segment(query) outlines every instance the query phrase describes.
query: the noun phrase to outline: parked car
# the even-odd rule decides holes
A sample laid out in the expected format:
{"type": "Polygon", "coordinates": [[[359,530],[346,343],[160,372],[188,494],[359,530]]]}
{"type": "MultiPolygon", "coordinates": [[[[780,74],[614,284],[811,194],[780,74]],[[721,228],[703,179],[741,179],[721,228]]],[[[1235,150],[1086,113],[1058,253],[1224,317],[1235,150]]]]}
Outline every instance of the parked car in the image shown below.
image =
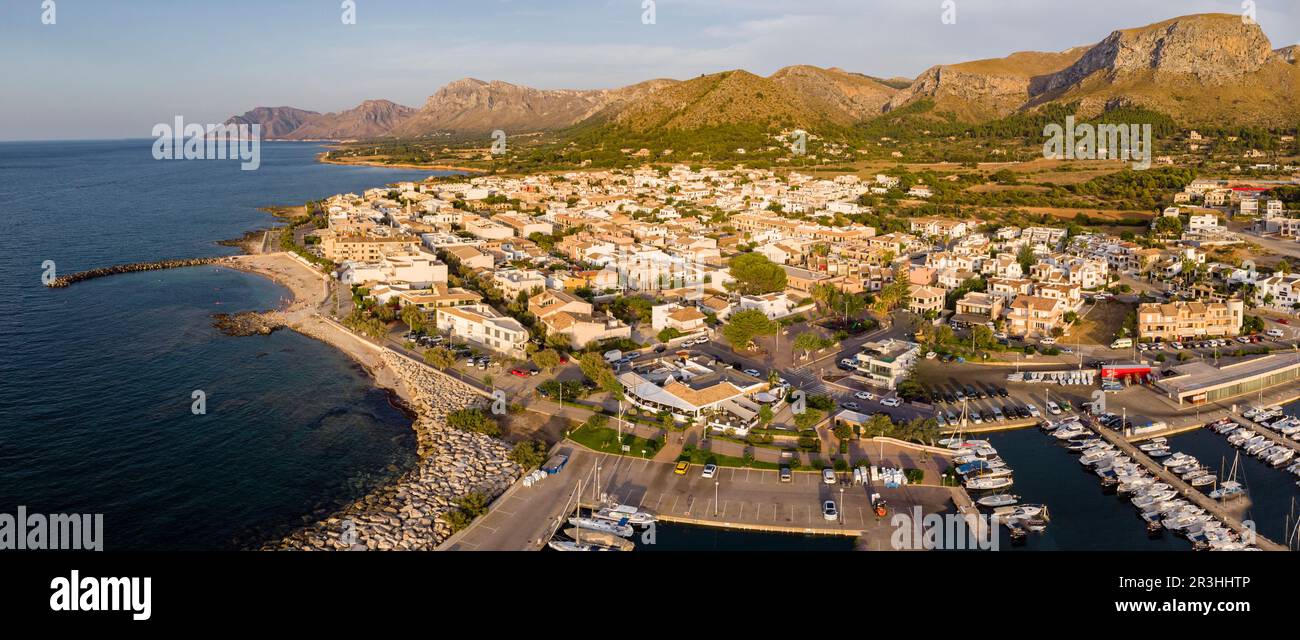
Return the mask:
{"type": "Polygon", "coordinates": [[[673,472],[677,475],[685,475],[689,469],[690,463],[686,461],[679,461],[676,465],[673,472]]]}
{"type": "Polygon", "coordinates": [[[1026,408],[1029,412],[1031,417],[1036,418],[1042,417],[1040,411],[1034,404],[1027,404],[1026,408]]]}
{"type": "Polygon", "coordinates": [[[790,468],[786,466],[781,466],[779,472],[780,482],[788,483],[792,481],[792,473],[790,468]]]}
{"type": "Polygon", "coordinates": [[[824,519],[828,521],[834,521],[838,520],[838,513],[834,500],[826,500],[823,504],[823,511],[824,519]]]}
{"type": "Polygon", "coordinates": [[[702,472],[702,477],[707,479],[712,478],[715,476],[717,469],[717,465],[711,463],[704,465],[702,472]]]}
{"type": "Polygon", "coordinates": [[[744,374],[754,377],[761,377],[762,375],[760,371],[750,368],[752,369],[747,369],[743,370],[744,374]]]}
{"type": "Polygon", "coordinates": [[[897,407],[901,405],[901,401],[896,397],[890,397],[888,398],[881,399],[880,403],[885,406],[892,407],[897,407]]]}
{"type": "Polygon", "coordinates": [[[846,402],[840,405],[847,409],[851,410],[855,410],[859,409],[859,405],[855,402],[846,402]]]}
{"type": "Polygon", "coordinates": [[[835,484],[836,480],[835,474],[832,468],[824,468],[822,474],[824,484],[835,484]]]}
{"type": "Polygon", "coordinates": [[[529,376],[528,372],[522,369],[515,368],[510,371],[511,375],[513,375],[518,377],[525,378],[529,376]]]}
{"type": "Polygon", "coordinates": [[[1060,415],[1062,412],[1062,408],[1053,401],[1049,401],[1046,403],[1047,411],[1052,415],[1060,415]]]}
{"type": "Polygon", "coordinates": [[[868,392],[862,391],[854,394],[855,397],[862,400],[874,400],[874,395],[868,392]]]}

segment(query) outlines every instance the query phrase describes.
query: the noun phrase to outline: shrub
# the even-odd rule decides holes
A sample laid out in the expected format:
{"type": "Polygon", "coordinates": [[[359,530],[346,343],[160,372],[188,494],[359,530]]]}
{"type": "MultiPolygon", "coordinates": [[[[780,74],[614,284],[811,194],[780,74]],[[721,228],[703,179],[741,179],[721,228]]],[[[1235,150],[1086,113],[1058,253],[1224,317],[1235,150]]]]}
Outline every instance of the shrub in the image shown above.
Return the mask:
{"type": "Polygon", "coordinates": [[[454,411],[448,414],[446,420],[448,426],[458,430],[485,434],[491,436],[499,436],[501,432],[500,427],[496,421],[481,410],[475,408],[454,411]]]}

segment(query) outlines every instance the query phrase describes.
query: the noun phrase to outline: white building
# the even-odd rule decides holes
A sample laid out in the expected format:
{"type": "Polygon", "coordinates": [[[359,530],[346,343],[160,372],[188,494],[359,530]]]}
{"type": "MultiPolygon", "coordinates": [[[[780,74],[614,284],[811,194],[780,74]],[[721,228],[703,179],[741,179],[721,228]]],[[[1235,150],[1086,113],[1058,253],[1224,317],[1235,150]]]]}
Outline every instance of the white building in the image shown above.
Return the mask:
{"type": "Polygon", "coordinates": [[[339,281],[345,285],[406,284],[413,288],[429,288],[435,283],[446,283],[448,278],[447,266],[430,253],[421,251],[413,254],[384,254],[378,262],[360,262],[348,261],[343,263],[338,270],[339,281]]]}
{"type": "Polygon", "coordinates": [[[497,313],[488,305],[479,304],[435,309],[436,323],[439,330],[448,333],[454,341],[462,340],[468,343],[508,357],[522,359],[526,357],[526,347],[529,336],[527,329],[514,319],[497,313]]]}
{"type": "Polygon", "coordinates": [[[856,355],[857,371],[869,380],[871,384],[892,390],[909,375],[921,348],[917,343],[891,339],[881,342],[874,342],[863,345],[863,350],[856,355]]]}

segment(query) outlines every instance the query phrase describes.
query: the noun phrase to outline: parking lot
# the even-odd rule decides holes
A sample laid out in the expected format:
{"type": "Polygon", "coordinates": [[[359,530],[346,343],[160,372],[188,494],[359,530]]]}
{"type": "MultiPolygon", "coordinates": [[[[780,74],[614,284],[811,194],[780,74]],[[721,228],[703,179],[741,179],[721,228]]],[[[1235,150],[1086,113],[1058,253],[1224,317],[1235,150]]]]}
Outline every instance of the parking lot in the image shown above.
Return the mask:
{"type": "MultiPolygon", "coordinates": [[[[905,486],[893,489],[851,484],[852,473],[837,473],[835,485],[825,483],[820,472],[794,472],[790,482],[781,482],[778,471],[752,469],[720,468],[713,478],[703,478],[701,465],[692,465],[684,475],[677,475],[672,464],[603,455],[600,464],[600,490],[607,498],[651,511],[666,520],[728,527],[766,530],[856,535],[882,530],[890,531],[888,518],[878,519],[871,509],[870,493],[880,493],[892,511],[920,506],[928,513],[955,512],[954,489],[934,486],[905,486]],[[823,503],[828,500],[836,502],[839,518],[828,520],[823,514],[823,503]]],[[[584,494],[587,500],[594,500],[595,496],[590,492],[584,494]]],[[[589,484],[594,492],[594,477],[589,484]]]]}

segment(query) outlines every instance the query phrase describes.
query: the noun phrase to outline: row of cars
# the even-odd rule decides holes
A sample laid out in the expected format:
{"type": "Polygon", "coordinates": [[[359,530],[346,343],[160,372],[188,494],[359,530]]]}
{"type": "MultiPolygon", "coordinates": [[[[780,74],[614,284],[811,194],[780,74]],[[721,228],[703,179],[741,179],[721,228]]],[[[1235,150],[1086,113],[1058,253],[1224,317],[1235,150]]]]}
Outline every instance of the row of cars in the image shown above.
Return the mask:
{"type": "MultiPolygon", "coordinates": [[[[976,424],[1000,422],[1008,420],[1017,420],[1041,417],[1041,412],[1034,404],[1019,405],[1011,403],[1004,405],[992,405],[990,409],[982,412],[978,409],[968,409],[967,416],[970,422],[976,424]]],[[[956,409],[936,410],[935,418],[940,427],[960,424],[961,417],[956,409]]],[[[1056,404],[1049,402],[1049,413],[1052,407],[1056,404]]],[[[1061,413],[1058,406],[1056,413],[1061,413]]]]}
{"type": "MultiPolygon", "coordinates": [[[[1153,351],[1160,351],[1166,348],[1176,351],[1187,349],[1202,349],[1223,348],[1232,346],[1234,341],[1243,345],[1259,343],[1264,339],[1259,335],[1247,335],[1231,339],[1221,338],[1195,341],[1160,343],[1162,342],[1148,343],[1138,343],[1137,348],[1141,352],[1153,351]]],[[[1281,334],[1280,330],[1270,330],[1270,337],[1281,337],[1272,335],[1272,331],[1281,334]]]]}

